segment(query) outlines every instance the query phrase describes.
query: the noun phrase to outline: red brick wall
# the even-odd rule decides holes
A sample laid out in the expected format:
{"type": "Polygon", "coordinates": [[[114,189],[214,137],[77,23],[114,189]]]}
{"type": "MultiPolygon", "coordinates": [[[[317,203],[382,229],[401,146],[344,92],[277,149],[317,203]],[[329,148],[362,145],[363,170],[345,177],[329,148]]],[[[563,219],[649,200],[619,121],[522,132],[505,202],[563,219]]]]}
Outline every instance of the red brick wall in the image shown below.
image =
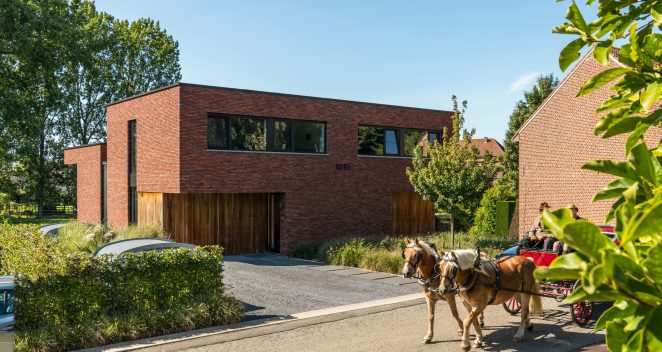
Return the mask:
{"type": "Polygon", "coordinates": [[[358,125],[363,124],[440,130],[450,125],[450,112],[321,99],[189,85],[181,85],[181,139],[182,143],[181,166],[181,192],[199,193],[204,192],[233,193],[277,192],[284,193],[284,207],[281,211],[281,252],[290,252],[296,243],[304,240],[319,239],[340,235],[359,234],[390,234],[392,230],[391,213],[392,192],[412,190],[404,170],[410,165],[410,158],[364,157],[357,156],[358,143],[357,138],[358,125]],[[327,155],[300,155],[212,151],[207,150],[206,128],[208,112],[327,121],[327,155]],[[336,163],[351,163],[351,170],[336,170],[336,163]]]}
{"type": "Polygon", "coordinates": [[[102,162],[106,160],[106,144],[96,144],[87,146],[77,147],[66,149],[64,153],[64,162],[68,165],[76,165],[77,185],[77,219],[82,222],[93,223],[100,223],[102,218],[101,201],[102,162]]]}
{"type": "MultiPolygon", "coordinates": [[[[598,64],[589,52],[588,57],[577,66],[574,72],[569,74],[546,104],[519,134],[519,233],[529,230],[537,215],[540,202],[548,202],[552,208],[564,207],[569,203],[575,203],[579,209],[579,215],[597,223],[603,223],[613,201],[591,202],[592,196],[614,178],[607,175],[579,169],[582,165],[591,160],[600,159],[625,159],[624,150],[625,136],[620,136],[604,139],[593,135],[594,126],[599,119],[595,112],[598,106],[613,93],[607,86],[580,98],[575,98],[581,85],[591,77],[605,69],[616,66],[612,61],[608,67],[598,64]]],[[[662,135],[658,129],[646,137],[650,147],[656,145],[662,135]]]]}
{"type": "Polygon", "coordinates": [[[118,227],[127,226],[128,220],[128,121],[136,119],[137,157],[137,191],[145,192],[179,193],[179,151],[180,146],[179,129],[179,86],[174,86],[166,89],[111,105],[107,109],[107,120],[108,160],[107,168],[108,186],[108,222],[111,226],[118,227]]]}

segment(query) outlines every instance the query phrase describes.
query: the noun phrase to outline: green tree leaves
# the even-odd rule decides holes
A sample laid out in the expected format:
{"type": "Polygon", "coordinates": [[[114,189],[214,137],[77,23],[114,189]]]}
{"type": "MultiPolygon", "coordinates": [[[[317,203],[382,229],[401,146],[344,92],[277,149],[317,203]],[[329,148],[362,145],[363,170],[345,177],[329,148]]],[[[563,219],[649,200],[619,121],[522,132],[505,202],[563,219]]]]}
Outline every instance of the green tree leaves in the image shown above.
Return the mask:
{"type": "Polygon", "coordinates": [[[439,211],[454,215],[459,228],[468,229],[471,225],[474,214],[485,191],[490,188],[497,171],[495,159],[488,154],[480,162],[477,149],[471,145],[472,131],[463,130],[463,116],[466,106],[466,102],[462,103],[461,110],[454,95],[453,102],[455,113],[453,119],[453,130],[450,135],[445,130],[443,141],[428,148],[427,157],[422,155],[420,146],[412,160],[412,167],[407,169],[407,174],[414,189],[418,193],[424,198],[433,202],[439,211]],[[460,133],[464,134],[464,138],[460,139],[460,133]]]}
{"type": "Polygon", "coordinates": [[[586,25],[574,2],[568,8],[567,22],[556,28],[555,32],[578,35],[560,54],[560,66],[565,70],[576,58],[575,51],[587,44],[596,44],[593,55],[601,64],[609,64],[608,56],[616,39],[628,39],[620,49],[618,59],[622,66],[608,69],[594,76],[583,85],[578,96],[586,95],[612,82],[615,94],[604,102],[597,111],[602,116],[595,129],[595,134],[607,138],[626,133],[625,147],[626,161],[597,160],[588,163],[582,168],[618,177],[595,195],[594,200],[615,199],[606,220],[616,220],[615,228],[621,240],[618,246],[602,235],[596,226],[586,221],[570,221],[568,211],[545,212],[542,219],[555,235],[576,249],[578,255],[568,258],[558,258],[549,268],[537,269],[536,276],[541,279],[580,278],[582,285],[568,299],[569,301],[586,300],[614,300],[615,304],[598,319],[595,329],[607,329],[606,342],[611,351],[629,351],[660,350],[662,346],[662,273],[662,183],[662,143],[651,151],[644,138],[651,129],[659,131],[662,114],[659,105],[662,92],[662,35],[653,31],[653,27],[661,24],[662,2],[649,0],[642,1],[627,0],[623,1],[599,1],[597,19],[586,25]]]}

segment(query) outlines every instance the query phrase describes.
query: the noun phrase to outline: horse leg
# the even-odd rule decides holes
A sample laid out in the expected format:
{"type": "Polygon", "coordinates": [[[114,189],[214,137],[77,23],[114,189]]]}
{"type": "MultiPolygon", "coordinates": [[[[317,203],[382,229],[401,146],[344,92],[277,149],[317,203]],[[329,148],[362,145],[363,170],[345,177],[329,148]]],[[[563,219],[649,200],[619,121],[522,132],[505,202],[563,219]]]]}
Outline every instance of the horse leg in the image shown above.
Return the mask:
{"type": "Polygon", "coordinates": [[[427,334],[424,338],[424,342],[425,344],[430,343],[431,340],[433,336],[434,324],[434,317],[436,304],[436,300],[426,296],[426,301],[428,309],[428,330],[427,334]]]}
{"type": "Polygon", "coordinates": [[[478,320],[480,324],[480,326],[482,329],[485,325],[484,319],[484,315],[482,311],[478,317],[478,320]]]}
{"type": "Polygon", "coordinates": [[[472,322],[476,331],[476,339],[473,345],[475,347],[481,347],[483,343],[482,338],[482,332],[478,323],[478,316],[483,312],[484,306],[480,306],[472,307],[466,319],[464,320],[463,325],[462,347],[464,350],[468,350],[471,348],[469,332],[469,328],[472,322]]]}
{"type": "MultiPolygon", "coordinates": [[[[479,327],[482,327],[482,324],[479,324],[479,320],[482,319],[483,313],[481,312],[478,316],[473,319],[472,323],[474,327],[474,329],[478,334],[479,327]]],[[[472,307],[467,303],[463,301],[463,303],[465,307],[469,313],[472,311],[472,307]]],[[[460,335],[462,334],[460,331],[460,335]]]]}
{"type": "Polygon", "coordinates": [[[458,335],[462,336],[463,332],[463,323],[459,316],[456,303],[455,296],[456,295],[451,294],[446,296],[446,300],[450,308],[453,317],[456,321],[458,325],[458,335]]]}
{"type": "Polygon", "coordinates": [[[529,327],[530,323],[529,316],[529,308],[530,294],[521,293],[521,304],[522,308],[521,313],[521,320],[519,328],[517,332],[513,338],[513,341],[520,342],[524,340],[525,330],[529,327]]]}

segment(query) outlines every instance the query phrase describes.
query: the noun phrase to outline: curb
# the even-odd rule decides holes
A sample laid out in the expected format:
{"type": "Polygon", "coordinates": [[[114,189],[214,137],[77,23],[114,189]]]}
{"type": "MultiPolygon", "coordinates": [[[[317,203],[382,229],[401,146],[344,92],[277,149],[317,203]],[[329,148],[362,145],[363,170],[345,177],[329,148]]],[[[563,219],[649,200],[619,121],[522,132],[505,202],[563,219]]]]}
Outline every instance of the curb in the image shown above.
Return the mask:
{"type": "Polygon", "coordinates": [[[219,327],[215,327],[155,337],[80,350],[77,352],[114,352],[137,351],[161,352],[178,351],[185,349],[233,341],[292,330],[303,327],[331,322],[420,304],[424,302],[424,297],[422,293],[413,294],[323,309],[293,314],[281,320],[263,319],[253,320],[219,327]]]}

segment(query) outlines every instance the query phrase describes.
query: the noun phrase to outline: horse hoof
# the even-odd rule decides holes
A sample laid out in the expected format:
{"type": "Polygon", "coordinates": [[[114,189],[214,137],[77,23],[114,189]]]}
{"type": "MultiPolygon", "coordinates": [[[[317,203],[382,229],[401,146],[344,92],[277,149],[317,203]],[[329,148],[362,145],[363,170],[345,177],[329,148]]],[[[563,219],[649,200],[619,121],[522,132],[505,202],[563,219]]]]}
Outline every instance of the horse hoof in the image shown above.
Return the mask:
{"type": "Polygon", "coordinates": [[[523,342],[524,340],[524,338],[522,337],[515,337],[514,336],[513,341],[518,343],[520,342],[523,342]]]}
{"type": "Polygon", "coordinates": [[[431,338],[424,338],[423,343],[425,344],[429,344],[431,342],[431,338]]]}
{"type": "Polygon", "coordinates": [[[485,324],[482,320],[480,323],[480,327],[482,328],[486,325],[485,324]]]}
{"type": "Polygon", "coordinates": [[[530,324],[527,328],[527,331],[531,332],[533,330],[534,326],[532,323],[531,326],[530,324]]]}
{"type": "Polygon", "coordinates": [[[461,329],[460,328],[457,332],[458,336],[462,336],[463,334],[463,330],[461,329]]]}
{"type": "Polygon", "coordinates": [[[484,347],[483,346],[483,342],[481,341],[476,341],[473,343],[473,347],[476,348],[484,347]]]}
{"type": "Polygon", "coordinates": [[[462,346],[462,350],[465,351],[469,351],[471,348],[470,344],[469,346],[462,346]]]}

